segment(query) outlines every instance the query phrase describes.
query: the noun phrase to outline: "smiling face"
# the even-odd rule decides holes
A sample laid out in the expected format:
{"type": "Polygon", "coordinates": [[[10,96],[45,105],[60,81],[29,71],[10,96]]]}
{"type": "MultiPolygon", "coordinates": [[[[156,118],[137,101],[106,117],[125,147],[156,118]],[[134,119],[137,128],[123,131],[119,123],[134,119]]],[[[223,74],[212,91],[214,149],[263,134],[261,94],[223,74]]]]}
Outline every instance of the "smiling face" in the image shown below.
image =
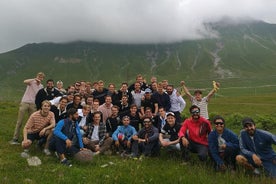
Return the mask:
{"type": "Polygon", "coordinates": [[[200,112],[199,108],[193,108],[193,110],[192,108],[190,112],[191,114],[191,115],[194,120],[198,120],[200,117],[200,112]]]}
{"type": "Polygon", "coordinates": [[[244,127],[244,128],[249,135],[252,136],[254,135],[256,128],[256,126],[252,123],[247,123],[244,127]]]}
{"type": "Polygon", "coordinates": [[[168,115],[167,117],[167,121],[170,126],[173,127],[175,123],[175,117],[171,115],[168,115]]]}
{"type": "Polygon", "coordinates": [[[214,121],[215,128],[218,133],[222,133],[224,131],[225,125],[223,120],[221,119],[216,119],[215,123],[214,121]]]}

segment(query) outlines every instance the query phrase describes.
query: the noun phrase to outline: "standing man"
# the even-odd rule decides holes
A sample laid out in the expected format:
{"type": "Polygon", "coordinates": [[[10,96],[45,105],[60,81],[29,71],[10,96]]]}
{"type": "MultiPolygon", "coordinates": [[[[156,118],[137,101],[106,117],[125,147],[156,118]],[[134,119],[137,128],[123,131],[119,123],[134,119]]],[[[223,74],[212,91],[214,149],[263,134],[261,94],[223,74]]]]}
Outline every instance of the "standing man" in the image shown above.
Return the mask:
{"type": "Polygon", "coordinates": [[[105,95],[105,103],[99,106],[98,110],[102,113],[103,124],[104,123],[106,123],[107,118],[111,116],[112,112],[111,107],[112,109],[113,103],[112,105],[112,100],[111,96],[107,95],[106,97],[105,95]]]}
{"type": "Polygon", "coordinates": [[[202,91],[200,90],[195,90],[194,92],[194,96],[192,95],[191,94],[186,86],[184,81],[181,81],[181,86],[182,86],[185,93],[190,99],[191,102],[193,106],[194,105],[198,106],[200,109],[200,115],[207,119],[209,119],[208,110],[208,104],[210,100],[211,97],[216,93],[220,86],[220,83],[213,81],[213,89],[209,92],[207,96],[203,97],[202,96],[202,91]]]}
{"type": "Polygon", "coordinates": [[[167,85],[166,90],[166,91],[170,98],[171,107],[170,107],[169,111],[174,113],[175,114],[176,122],[180,124],[182,121],[181,122],[181,117],[180,115],[181,113],[184,109],[186,105],[186,103],[182,97],[177,91],[174,87],[173,85],[167,85]]]}
{"type": "Polygon", "coordinates": [[[259,168],[263,167],[268,175],[273,178],[276,178],[276,154],[272,147],[272,144],[276,145],[276,136],[269,132],[260,129],[256,129],[255,123],[254,123],[253,119],[249,118],[245,118],[241,121],[244,128],[240,133],[240,146],[241,154],[236,157],[237,163],[253,171],[254,174],[259,175],[260,173],[259,168]]]}
{"type": "Polygon", "coordinates": [[[163,107],[164,107],[166,112],[168,112],[171,107],[170,98],[168,94],[163,91],[163,87],[161,82],[159,82],[157,88],[157,92],[156,92],[152,94],[152,98],[156,100],[158,104],[158,108],[163,107]]]}
{"type": "Polygon", "coordinates": [[[206,119],[200,116],[200,108],[193,104],[190,108],[191,117],[185,120],[178,134],[181,140],[180,142],[184,161],[188,161],[189,159],[189,152],[197,153],[199,158],[202,162],[207,160],[208,152],[208,142],[207,137],[211,130],[211,126],[210,122],[206,119]]]}
{"type": "Polygon", "coordinates": [[[48,150],[49,144],[49,140],[52,136],[52,132],[55,126],[55,118],[54,113],[50,111],[51,105],[52,104],[48,101],[46,100],[42,102],[42,106],[41,109],[33,113],[29,118],[24,128],[23,132],[23,136],[22,147],[25,151],[21,154],[23,158],[28,156],[28,154],[29,148],[33,142],[35,140],[39,140],[40,145],[45,144],[44,150],[43,150],[46,155],[50,155],[50,151],[48,150]]]}
{"type": "Polygon", "coordinates": [[[227,167],[233,171],[236,169],[236,161],[235,159],[239,151],[239,141],[237,135],[234,133],[229,129],[225,128],[225,121],[223,117],[217,115],[216,117],[215,115],[213,122],[215,126],[215,129],[209,134],[208,138],[208,142],[210,155],[215,164],[215,170],[218,171],[224,171],[228,168],[227,167]]]}
{"type": "Polygon", "coordinates": [[[51,100],[55,98],[55,97],[62,96],[62,95],[54,86],[54,81],[52,79],[48,79],[47,81],[46,88],[41,89],[37,92],[35,100],[35,102],[37,109],[40,109],[41,107],[41,102],[45,100],[51,100]]]}
{"type": "Polygon", "coordinates": [[[35,101],[35,97],[38,91],[43,88],[43,85],[41,83],[43,80],[45,76],[45,74],[41,72],[39,72],[36,77],[36,78],[24,80],[24,84],[28,85],[27,86],[24,94],[21,101],[18,113],[18,116],[16,126],[14,132],[13,139],[8,143],[13,144],[20,144],[18,141],[19,137],[19,133],[22,126],[22,123],[25,113],[29,112],[28,113],[29,116],[38,109],[36,109],[35,101]]]}

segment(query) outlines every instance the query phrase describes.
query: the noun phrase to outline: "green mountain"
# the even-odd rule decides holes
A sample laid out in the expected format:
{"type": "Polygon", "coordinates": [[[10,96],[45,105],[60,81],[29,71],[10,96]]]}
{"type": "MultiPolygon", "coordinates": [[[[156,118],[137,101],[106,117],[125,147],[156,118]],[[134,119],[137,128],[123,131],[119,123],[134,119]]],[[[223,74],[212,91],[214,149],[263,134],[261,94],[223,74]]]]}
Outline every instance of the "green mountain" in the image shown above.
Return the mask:
{"type": "Polygon", "coordinates": [[[146,44],[142,45],[90,43],[81,41],[68,43],[52,43],[28,44],[18,49],[6,53],[0,54],[0,82],[1,86],[0,95],[0,100],[6,99],[22,94],[25,87],[22,83],[23,79],[34,77],[37,72],[42,71],[47,75],[45,79],[52,78],[55,80],[63,80],[66,86],[77,80],[95,81],[101,79],[107,83],[112,82],[118,84],[124,81],[133,82],[138,73],[143,74],[148,81],[152,75],[157,76],[158,80],[167,79],[174,84],[178,84],[180,80],[184,80],[192,86],[201,87],[210,87],[212,80],[220,81],[224,87],[271,85],[275,84],[276,74],[276,25],[258,21],[250,21],[238,24],[234,23],[224,22],[206,24],[207,27],[213,30],[218,34],[216,38],[205,39],[168,44],[146,44]]]}

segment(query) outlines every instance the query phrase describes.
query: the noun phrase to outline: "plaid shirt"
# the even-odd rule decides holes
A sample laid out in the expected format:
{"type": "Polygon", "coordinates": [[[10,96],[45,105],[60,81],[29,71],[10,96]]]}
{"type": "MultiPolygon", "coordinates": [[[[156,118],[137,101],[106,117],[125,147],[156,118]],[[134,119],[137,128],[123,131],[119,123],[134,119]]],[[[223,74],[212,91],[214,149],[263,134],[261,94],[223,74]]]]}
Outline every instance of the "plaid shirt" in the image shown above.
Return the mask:
{"type": "MultiPolygon", "coordinates": [[[[106,125],[102,122],[100,122],[99,127],[99,132],[98,130],[99,138],[99,145],[102,145],[104,140],[105,140],[107,131],[106,130],[106,125]]],[[[93,123],[89,123],[87,124],[88,128],[84,136],[90,139],[91,139],[94,129],[94,125],[93,123]]]]}

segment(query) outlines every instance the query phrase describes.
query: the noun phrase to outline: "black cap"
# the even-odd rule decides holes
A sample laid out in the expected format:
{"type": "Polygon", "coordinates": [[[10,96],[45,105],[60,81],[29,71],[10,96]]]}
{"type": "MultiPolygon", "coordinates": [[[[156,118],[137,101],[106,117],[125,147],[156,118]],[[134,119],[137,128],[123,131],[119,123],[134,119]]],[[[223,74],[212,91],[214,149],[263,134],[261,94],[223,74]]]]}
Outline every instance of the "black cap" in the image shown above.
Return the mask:
{"type": "Polygon", "coordinates": [[[255,126],[255,124],[252,118],[247,117],[243,119],[242,122],[243,127],[244,127],[248,124],[254,124],[255,126]]]}

